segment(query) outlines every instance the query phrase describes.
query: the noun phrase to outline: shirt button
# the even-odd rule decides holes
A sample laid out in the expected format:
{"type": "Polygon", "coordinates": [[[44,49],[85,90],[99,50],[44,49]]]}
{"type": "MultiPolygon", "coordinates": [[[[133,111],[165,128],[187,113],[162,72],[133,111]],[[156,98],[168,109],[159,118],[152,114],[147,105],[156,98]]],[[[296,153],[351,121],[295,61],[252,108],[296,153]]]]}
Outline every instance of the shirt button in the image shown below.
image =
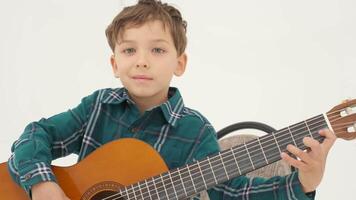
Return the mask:
{"type": "Polygon", "coordinates": [[[25,180],[27,180],[31,178],[32,177],[31,174],[27,174],[26,176],[25,174],[25,180]]]}

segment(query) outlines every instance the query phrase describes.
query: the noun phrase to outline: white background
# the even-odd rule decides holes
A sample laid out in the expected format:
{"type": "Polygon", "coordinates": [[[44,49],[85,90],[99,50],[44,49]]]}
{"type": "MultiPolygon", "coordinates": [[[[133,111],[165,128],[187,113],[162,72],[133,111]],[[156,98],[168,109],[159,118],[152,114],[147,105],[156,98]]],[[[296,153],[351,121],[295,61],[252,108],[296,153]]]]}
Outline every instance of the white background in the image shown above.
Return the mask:
{"type": "MultiPolygon", "coordinates": [[[[185,76],[174,80],[172,85],[179,87],[187,106],[198,110],[204,114],[218,130],[233,123],[250,120],[264,122],[278,129],[327,111],[346,98],[356,98],[356,0],[321,0],[309,1],[305,0],[293,1],[288,0],[210,1],[200,1],[176,0],[171,2],[181,10],[184,17],[188,22],[188,45],[187,52],[189,56],[188,67],[185,76]]],[[[42,117],[47,117],[66,110],[77,105],[81,98],[100,88],[121,86],[118,80],[114,79],[109,62],[110,51],[103,31],[124,5],[130,5],[133,1],[108,0],[104,1],[39,0],[35,1],[16,0],[12,1],[0,0],[0,158],[0,162],[5,162],[9,156],[12,142],[18,138],[27,124],[42,117]]],[[[329,155],[324,179],[318,190],[317,200],[355,199],[356,177],[356,142],[338,140],[329,155]]],[[[56,162],[60,164],[74,163],[75,158],[71,157],[56,162]]]]}

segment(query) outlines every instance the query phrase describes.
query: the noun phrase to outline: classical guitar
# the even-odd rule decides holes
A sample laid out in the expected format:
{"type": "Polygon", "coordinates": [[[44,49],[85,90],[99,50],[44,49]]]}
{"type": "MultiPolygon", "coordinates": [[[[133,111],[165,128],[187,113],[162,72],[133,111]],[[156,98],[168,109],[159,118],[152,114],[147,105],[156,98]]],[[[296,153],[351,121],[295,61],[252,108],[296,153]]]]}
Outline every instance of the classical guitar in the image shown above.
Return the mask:
{"type": "MultiPolygon", "coordinates": [[[[60,185],[69,198],[73,200],[79,199],[84,200],[104,200],[147,199],[153,200],[160,199],[186,199],[191,196],[228,180],[280,160],[280,152],[285,151],[287,144],[293,144],[302,149],[307,149],[302,140],[306,135],[322,142],[324,138],[318,134],[318,129],[329,128],[333,130],[337,137],[349,140],[356,138],[356,99],[341,104],[335,107],[328,112],[284,128],[274,133],[263,136],[257,139],[229,149],[190,164],[169,171],[162,158],[150,145],[135,139],[122,139],[111,142],[102,146],[77,164],[67,167],[51,166],[60,185]]],[[[28,198],[24,191],[12,181],[7,169],[7,163],[1,163],[0,168],[0,199],[16,200],[28,198]]]]}

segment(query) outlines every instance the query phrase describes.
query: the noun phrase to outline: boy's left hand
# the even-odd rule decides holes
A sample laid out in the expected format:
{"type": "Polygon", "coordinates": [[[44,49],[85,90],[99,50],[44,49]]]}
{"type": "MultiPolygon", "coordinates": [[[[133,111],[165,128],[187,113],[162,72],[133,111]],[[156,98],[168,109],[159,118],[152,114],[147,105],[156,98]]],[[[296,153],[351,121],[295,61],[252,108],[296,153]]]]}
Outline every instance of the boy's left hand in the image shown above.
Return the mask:
{"type": "Polygon", "coordinates": [[[307,151],[302,150],[292,145],[288,145],[287,150],[296,156],[299,160],[293,158],[286,153],[283,152],[281,155],[282,159],[291,165],[299,169],[299,179],[302,185],[303,189],[305,193],[314,191],[320,183],[322,179],[324,172],[326,161],[327,155],[332,146],[336,140],[336,136],[328,129],[320,130],[319,134],[325,137],[324,141],[321,143],[309,137],[304,138],[303,143],[311,149],[307,151]]]}

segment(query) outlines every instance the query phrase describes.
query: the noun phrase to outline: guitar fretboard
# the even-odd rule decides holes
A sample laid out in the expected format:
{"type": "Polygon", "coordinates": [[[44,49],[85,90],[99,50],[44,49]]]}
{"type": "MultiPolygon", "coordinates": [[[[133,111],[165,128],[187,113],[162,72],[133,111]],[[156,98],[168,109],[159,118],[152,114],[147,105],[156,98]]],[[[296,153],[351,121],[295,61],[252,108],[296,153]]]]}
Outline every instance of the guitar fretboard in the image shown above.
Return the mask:
{"type": "Polygon", "coordinates": [[[126,187],[119,191],[120,195],[126,199],[150,199],[154,200],[159,199],[163,200],[170,199],[184,199],[219,184],[238,176],[243,175],[249,172],[280,160],[280,153],[286,151],[287,144],[292,144],[305,151],[306,147],[302,141],[304,137],[311,137],[321,142],[324,138],[317,133],[320,130],[328,126],[323,114],[317,116],[296,124],[289,126],[274,133],[269,134],[254,140],[210,156],[203,160],[197,161],[193,163],[170,171],[132,185],[126,187]]]}

